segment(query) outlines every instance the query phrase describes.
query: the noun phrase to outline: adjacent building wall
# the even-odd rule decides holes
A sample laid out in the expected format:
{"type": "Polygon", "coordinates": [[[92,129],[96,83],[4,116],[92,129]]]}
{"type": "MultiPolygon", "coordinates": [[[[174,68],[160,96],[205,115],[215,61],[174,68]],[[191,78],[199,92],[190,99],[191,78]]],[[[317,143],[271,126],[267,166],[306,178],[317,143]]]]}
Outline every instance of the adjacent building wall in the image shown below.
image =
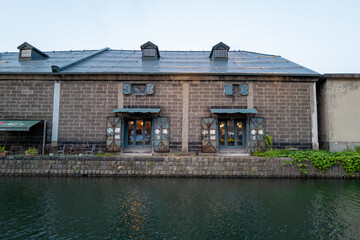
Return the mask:
{"type": "Polygon", "coordinates": [[[342,151],[348,147],[353,148],[356,146],[360,146],[360,130],[359,126],[360,112],[360,74],[325,74],[324,77],[319,85],[319,98],[320,103],[319,110],[319,123],[320,129],[319,133],[321,145],[322,148],[332,151],[342,151]]]}

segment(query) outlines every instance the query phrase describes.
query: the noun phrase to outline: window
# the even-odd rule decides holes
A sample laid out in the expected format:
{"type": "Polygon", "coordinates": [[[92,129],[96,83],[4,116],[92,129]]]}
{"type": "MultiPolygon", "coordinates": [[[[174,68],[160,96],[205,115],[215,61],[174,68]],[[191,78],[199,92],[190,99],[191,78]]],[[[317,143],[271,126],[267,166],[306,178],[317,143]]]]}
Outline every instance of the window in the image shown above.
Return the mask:
{"type": "Polygon", "coordinates": [[[249,93],[249,88],[248,84],[225,84],[225,95],[236,95],[247,96],[249,93]]]}
{"type": "Polygon", "coordinates": [[[146,93],[146,84],[133,84],[131,85],[132,87],[132,94],[137,95],[145,95],[146,93]]]}
{"type": "Polygon", "coordinates": [[[219,50],[215,50],[214,53],[214,57],[217,58],[227,58],[228,56],[228,51],[224,49],[217,49],[219,50]]]}
{"type": "Polygon", "coordinates": [[[25,49],[21,51],[21,57],[31,57],[31,49],[25,49]]]}
{"type": "Polygon", "coordinates": [[[123,86],[123,94],[126,95],[132,95],[130,94],[137,95],[150,95],[154,94],[154,85],[153,83],[141,84],[132,84],[124,83],[123,86]]]}
{"type": "Polygon", "coordinates": [[[155,49],[153,49],[145,48],[147,49],[143,49],[143,56],[146,57],[155,57],[155,52],[156,54],[155,49]]]}

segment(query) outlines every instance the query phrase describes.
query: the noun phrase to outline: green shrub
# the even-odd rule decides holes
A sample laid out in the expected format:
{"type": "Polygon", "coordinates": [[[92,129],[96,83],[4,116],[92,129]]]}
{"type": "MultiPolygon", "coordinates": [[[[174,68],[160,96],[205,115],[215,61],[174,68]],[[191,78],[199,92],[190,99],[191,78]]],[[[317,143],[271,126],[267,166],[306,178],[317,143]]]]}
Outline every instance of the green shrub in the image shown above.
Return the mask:
{"type": "Polygon", "coordinates": [[[360,152],[357,151],[357,147],[355,152],[354,150],[353,152],[347,149],[342,152],[334,152],[334,153],[323,150],[292,151],[288,149],[275,150],[271,150],[266,152],[255,152],[254,155],[259,156],[270,158],[276,158],[285,157],[293,159],[291,160],[285,160],[283,164],[284,165],[296,163],[300,170],[305,174],[307,173],[306,169],[307,165],[304,161],[309,161],[312,165],[312,166],[317,168],[324,172],[333,165],[340,164],[343,166],[348,175],[353,176],[355,172],[360,172],[360,152]]]}
{"type": "Polygon", "coordinates": [[[38,150],[36,149],[34,148],[36,147],[29,147],[25,152],[25,153],[34,154],[38,154],[38,150]]]}
{"type": "Polygon", "coordinates": [[[359,153],[360,153],[360,146],[356,146],[355,149],[356,152],[359,153]]]}
{"type": "Polygon", "coordinates": [[[9,151],[6,151],[4,146],[2,147],[0,147],[0,153],[7,153],[9,151]]]}
{"type": "Polygon", "coordinates": [[[265,150],[271,150],[273,146],[273,145],[272,137],[271,136],[266,134],[264,137],[265,150]]]}

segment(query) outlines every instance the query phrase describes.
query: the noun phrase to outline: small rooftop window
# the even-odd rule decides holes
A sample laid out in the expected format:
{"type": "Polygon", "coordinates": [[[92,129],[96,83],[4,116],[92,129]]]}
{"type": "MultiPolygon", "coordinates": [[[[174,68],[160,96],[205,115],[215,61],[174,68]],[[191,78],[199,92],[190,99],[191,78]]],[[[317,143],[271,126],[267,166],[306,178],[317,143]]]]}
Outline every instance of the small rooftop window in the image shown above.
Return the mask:
{"type": "Polygon", "coordinates": [[[228,51],[224,49],[216,49],[218,50],[214,50],[214,57],[217,58],[227,58],[228,56],[228,51]]]}
{"type": "Polygon", "coordinates": [[[20,49],[19,56],[19,61],[23,61],[40,60],[45,59],[49,57],[48,55],[36,48],[26,42],[25,42],[19,46],[18,47],[19,51],[20,49]]]}
{"type": "Polygon", "coordinates": [[[149,41],[141,46],[142,54],[143,59],[146,60],[152,60],[160,58],[160,52],[159,54],[158,46],[149,41]]]}
{"type": "Polygon", "coordinates": [[[228,58],[228,52],[230,48],[230,47],[225,44],[221,42],[217,44],[212,48],[212,49],[209,57],[213,60],[227,60],[228,58]]]}
{"type": "Polygon", "coordinates": [[[21,55],[22,59],[24,57],[31,57],[31,49],[24,49],[22,50],[21,51],[21,55]]]}
{"type": "Polygon", "coordinates": [[[155,57],[156,55],[156,53],[155,49],[151,49],[147,48],[145,49],[143,49],[143,56],[146,57],[155,57]]]}

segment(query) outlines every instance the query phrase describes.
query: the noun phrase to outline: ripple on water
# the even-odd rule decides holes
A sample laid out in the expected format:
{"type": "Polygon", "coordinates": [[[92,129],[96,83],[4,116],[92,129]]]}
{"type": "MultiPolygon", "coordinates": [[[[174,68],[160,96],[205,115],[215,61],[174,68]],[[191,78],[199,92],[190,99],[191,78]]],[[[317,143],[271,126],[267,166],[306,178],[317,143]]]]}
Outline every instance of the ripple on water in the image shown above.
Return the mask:
{"type": "Polygon", "coordinates": [[[117,178],[0,178],[0,239],[67,239],[71,238],[86,239],[214,239],[360,239],[359,227],[360,223],[360,182],[356,180],[290,180],[268,179],[163,179],[117,178]]]}

